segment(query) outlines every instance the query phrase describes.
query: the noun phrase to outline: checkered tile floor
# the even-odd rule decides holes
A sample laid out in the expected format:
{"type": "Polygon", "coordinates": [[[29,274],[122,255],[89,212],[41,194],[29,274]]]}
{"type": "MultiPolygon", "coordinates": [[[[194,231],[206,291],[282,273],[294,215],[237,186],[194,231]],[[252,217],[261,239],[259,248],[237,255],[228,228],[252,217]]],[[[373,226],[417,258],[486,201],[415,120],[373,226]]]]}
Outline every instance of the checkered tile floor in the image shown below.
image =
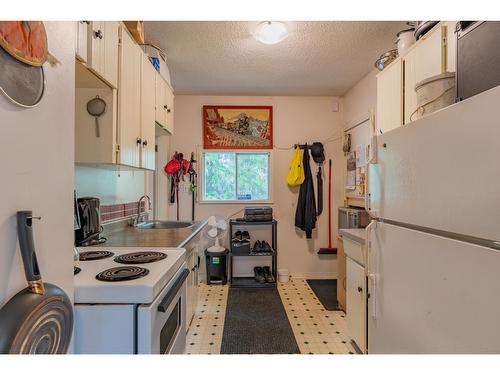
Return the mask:
{"type": "MultiPolygon", "coordinates": [[[[356,352],[350,344],[346,329],[345,313],[341,311],[326,311],[321,304],[305,280],[296,279],[286,283],[278,283],[278,289],[295,337],[302,354],[352,354],[356,352]]],[[[189,329],[186,344],[186,354],[220,354],[228,292],[228,286],[199,284],[199,300],[195,315],[189,329]]]]}

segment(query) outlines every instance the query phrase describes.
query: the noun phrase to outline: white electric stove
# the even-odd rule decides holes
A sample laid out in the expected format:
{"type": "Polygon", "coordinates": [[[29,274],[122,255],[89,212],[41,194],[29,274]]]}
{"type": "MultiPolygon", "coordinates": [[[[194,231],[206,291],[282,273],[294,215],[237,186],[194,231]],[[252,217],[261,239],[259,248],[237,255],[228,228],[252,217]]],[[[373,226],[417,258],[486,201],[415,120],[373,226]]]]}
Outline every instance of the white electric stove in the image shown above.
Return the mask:
{"type": "Polygon", "coordinates": [[[75,332],[74,337],[76,353],[89,354],[179,354],[184,352],[185,346],[186,318],[186,279],[189,272],[186,265],[185,250],[178,248],[142,248],[86,247],[77,249],[80,256],[75,273],[75,332]]]}

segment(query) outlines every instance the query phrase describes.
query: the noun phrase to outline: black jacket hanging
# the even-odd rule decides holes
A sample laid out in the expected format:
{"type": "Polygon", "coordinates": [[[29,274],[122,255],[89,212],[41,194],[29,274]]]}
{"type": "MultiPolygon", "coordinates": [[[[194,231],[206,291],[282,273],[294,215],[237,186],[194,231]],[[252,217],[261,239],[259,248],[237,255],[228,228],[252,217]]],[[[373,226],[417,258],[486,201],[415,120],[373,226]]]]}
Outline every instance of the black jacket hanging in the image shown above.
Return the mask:
{"type": "Polygon", "coordinates": [[[311,171],[310,163],[309,150],[306,144],[303,154],[303,164],[305,179],[300,188],[296,212],[295,219],[295,226],[306,232],[306,238],[308,239],[312,238],[312,230],[314,229],[317,218],[315,197],[313,179],[311,171]]]}

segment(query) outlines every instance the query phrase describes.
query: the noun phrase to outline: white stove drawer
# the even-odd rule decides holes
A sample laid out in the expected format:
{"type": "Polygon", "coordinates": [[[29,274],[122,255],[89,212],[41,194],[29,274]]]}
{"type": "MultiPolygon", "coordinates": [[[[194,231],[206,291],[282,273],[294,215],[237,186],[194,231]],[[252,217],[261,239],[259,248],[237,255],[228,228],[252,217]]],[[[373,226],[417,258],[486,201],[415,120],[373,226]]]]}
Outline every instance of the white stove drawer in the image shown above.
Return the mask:
{"type": "Polygon", "coordinates": [[[135,310],[135,305],[105,305],[101,304],[97,305],[77,304],[74,307],[75,316],[74,335],[75,354],[134,354],[135,350],[135,336],[134,332],[135,310]]]}

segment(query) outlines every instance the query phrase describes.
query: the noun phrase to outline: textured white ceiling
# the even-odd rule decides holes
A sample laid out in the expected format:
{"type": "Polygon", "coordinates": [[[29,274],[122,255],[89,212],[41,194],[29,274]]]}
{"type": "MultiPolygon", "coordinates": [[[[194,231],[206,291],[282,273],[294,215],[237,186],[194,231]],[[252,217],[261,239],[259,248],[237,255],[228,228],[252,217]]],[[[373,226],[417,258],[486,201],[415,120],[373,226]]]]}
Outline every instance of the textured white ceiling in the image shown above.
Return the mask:
{"type": "Polygon", "coordinates": [[[146,40],[158,45],[166,50],[172,83],[176,94],[229,95],[342,95],[372,69],[374,61],[384,52],[395,47],[395,34],[406,27],[404,22],[286,22],[289,27],[290,35],[285,41],[275,45],[265,45],[255,40],[251,34],[259,22],[190,22],[150,21],[145,23],[146,40]]]}

